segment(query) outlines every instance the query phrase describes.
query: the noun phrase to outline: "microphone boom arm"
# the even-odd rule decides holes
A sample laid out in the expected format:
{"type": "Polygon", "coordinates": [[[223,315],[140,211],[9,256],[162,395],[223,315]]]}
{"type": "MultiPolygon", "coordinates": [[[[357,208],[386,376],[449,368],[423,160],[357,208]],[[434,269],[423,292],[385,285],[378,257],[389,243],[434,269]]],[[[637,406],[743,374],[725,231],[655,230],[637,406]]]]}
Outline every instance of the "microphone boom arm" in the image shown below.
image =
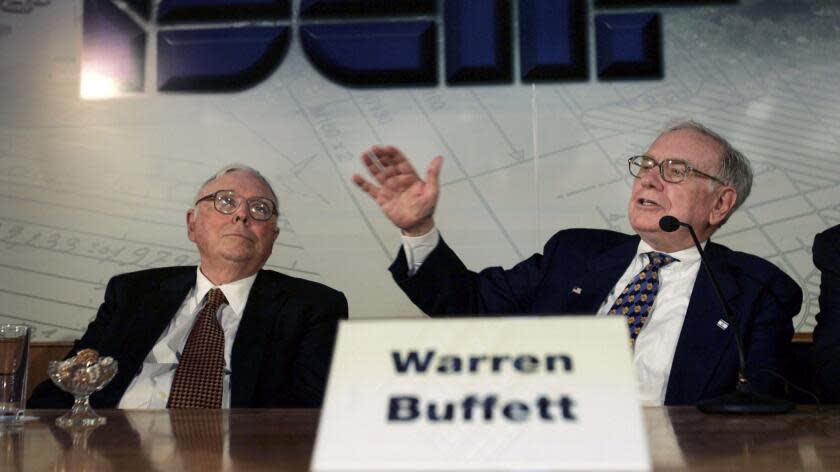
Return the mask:
{"type": "Polygon", "coordinates": [[[701,258],[701,264],[711,280],[717,296],[723,308],[724,320],[732,327],[737,349],[739,362],[738,379],[733,393],[699,401],[696,408],[705,413],[733,413],[737,414],[776,413],[783,413],[790,412],[795,408],[795,404],[787,400],[753,392],[746,376],[746,366],[743,342],[737,323],[724,296],[717,279],[707,262],[704,251],[691,224],[681,222],[670,214],[661,218],[659,224],[661,229],[666,232],[672,232],[678,230],[680,226],[686,227],[701,258]]]}
{"type": "Polygon", "coordinates": [[[706,261],[705,254],[692,226],[683,222],[679,222],[680,226],[685,226],[688,230],[701,257],[701,263],[709,276],[720,301],[723,305],[723,312],[725,320],[735,331],[735,337],[739,359],[739,380],[738,385],[739,387],[747,382],[745,371],[746,367],[744,355],[744,349],[737,321],[731,313],[728,304],[716,277],[706,261]]]}

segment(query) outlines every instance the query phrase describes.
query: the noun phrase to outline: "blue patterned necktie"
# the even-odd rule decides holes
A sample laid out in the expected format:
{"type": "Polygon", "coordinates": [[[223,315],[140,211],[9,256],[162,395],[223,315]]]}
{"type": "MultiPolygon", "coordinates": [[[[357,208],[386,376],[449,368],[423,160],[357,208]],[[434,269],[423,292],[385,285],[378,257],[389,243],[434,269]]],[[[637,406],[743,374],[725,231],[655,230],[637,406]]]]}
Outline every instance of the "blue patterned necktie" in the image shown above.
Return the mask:
{"type": "Polygon", "coordinates": [[[630,334],[631,344],[633,346],[641,330],[651,314],[654,302],[659,289],[659,269],[678,259],[665,254],[656,252],[647,252],[648,264],[632,279],[619,296],[609,311],[609,315],[622,315],[626,317],[630,334]]]}

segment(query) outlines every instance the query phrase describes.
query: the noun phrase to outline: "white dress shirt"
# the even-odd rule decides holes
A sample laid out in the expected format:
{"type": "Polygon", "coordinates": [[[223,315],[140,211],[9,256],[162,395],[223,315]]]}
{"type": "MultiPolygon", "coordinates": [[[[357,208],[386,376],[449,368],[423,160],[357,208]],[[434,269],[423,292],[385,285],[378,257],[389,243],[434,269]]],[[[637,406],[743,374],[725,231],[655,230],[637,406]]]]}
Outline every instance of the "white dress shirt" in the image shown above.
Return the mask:
{"type": "MultiPolygon", "coordinates": [[[[633,356],[633,363],[642,405],[663,405],[676,346],[680,335],[694,285],[701,263],[699,254],[694,247],[668,254],[679,260],[660,269],[660,286],[651,315],[636,340],[633,356]]],[[[435,228],[426,234],[416,237],[402,236],[403,246],[407,259],[409,275],[414,275],[440,240],[439,230],[435,228]]],[[[597,312],[598,316],[606,316],[617,296],[648,262],[645,253],[655,251],[642,240],[631,263],[602,303],[597,312]]]]}
{"type": "Polygon", "coordinates": [[[187,339],[198,314],[207,302],[204,297],[213,288],[221,289],[228,303],[221,306],[216,314],[224,333],[225,341],[224,355],[225,367],[222,407],[227,409],[230,404],[230,372],[231,352],[236,333],[252,286],[257,274],[233,282],[216,287],[197,268],[196,283],[187,295],[180,307],[144,361],[140,373],[134,378],[119,402],[118,408],[131,409],[146,408],[159,409],[166,408],[173,377],[187,339]]]}
{"type": "MultiPolygon", "coordinates": [[[[678,260],[659,269],[659,290],[655,300],[652,312],[636,340],[633,356],[633,364],[642,404],[648,406],[663,405],[673,359],[695,282],[702,262],[696,248],[690,248],[667,254],[678,260]]],[[[618,295],[649,261],[645,253],[655,251],[645,241],[641,241],[630,264],[606,298],[597,312],[599,316],[606,316],[618,295]]]]}

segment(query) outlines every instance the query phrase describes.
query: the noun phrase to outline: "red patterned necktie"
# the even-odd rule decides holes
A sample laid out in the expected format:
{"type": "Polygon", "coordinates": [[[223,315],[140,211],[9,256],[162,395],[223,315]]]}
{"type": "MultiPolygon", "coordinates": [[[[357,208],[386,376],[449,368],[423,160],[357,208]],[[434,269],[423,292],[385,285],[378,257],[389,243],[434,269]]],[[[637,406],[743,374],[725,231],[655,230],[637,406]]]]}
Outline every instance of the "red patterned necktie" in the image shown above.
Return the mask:
{"type": "Polygon", "coordinates": [[[659,269],[678,259],[665,254],[656,252],[646,253],[649,262],[630,282],[621,293],[608,313],[612,315],[620,314],[626,317],[628,325],[631,342],[633,346],[641,330],[651,314],[654,302],[659,289],[659,269]]]}
{"type": "Polygon", "coordinates": [[[225,363],[224,356],[224,333],[216,316],[217,309],[227,302],[220,289],[214,288],[207,293],[207,303],[199,314],[189,335],[174,376],[167,405],[167,408],[220,408],[222,403],[223,384],[225,363]]]}

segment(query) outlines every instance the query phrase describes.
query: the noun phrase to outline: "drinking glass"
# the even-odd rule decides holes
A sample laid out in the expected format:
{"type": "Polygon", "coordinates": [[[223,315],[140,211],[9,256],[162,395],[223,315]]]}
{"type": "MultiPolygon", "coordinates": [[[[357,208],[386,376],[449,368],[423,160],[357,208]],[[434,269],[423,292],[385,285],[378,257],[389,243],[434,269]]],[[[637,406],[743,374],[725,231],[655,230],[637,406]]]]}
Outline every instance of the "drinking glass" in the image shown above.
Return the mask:
{"type": "Polygon", "coordinates": [[[25,409],[27,373],[29,358],[29,347],[31,330],[29,326],[17,324],[0,324],[0,425],[19,425],[25,409]]]}

